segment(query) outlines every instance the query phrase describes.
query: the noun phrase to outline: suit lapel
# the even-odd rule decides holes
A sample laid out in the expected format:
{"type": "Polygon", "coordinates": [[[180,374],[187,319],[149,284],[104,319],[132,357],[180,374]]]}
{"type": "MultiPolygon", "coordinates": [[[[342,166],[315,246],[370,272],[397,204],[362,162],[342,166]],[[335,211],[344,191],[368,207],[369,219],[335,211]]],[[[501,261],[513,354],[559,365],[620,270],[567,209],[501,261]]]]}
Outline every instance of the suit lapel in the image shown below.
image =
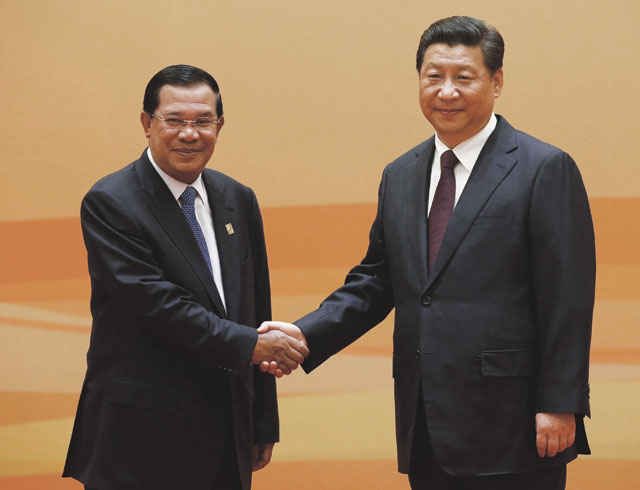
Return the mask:
{"type": "Polygon", "coordinates": [[[236,202],[225,194],[225,186],[214,178],[206,171],[202,174],[212,212],[217,245],[220,262],[228,318],[238,318],[239,303],[242,297],[240,289],[240,253],[241,247],[238,246],[240,224],[237,219],[236,202]]]}
{"type": "Polygon", "coordinates": [[[184,257],[193,271],[205,287],[208,294],[217,311],[218,315],[224,318],[226,314],[212,276],[190,228],[178,204],[173,196],[153,167],[145,152],[136,165],[136,169],[139,175],[142,189],[149,195],[148,206],[167,235],[184,257]]]}
{"type": "Polygon", "coordinates": [[[427,206],[429,191],[431,167],[435,148],[434,139],[432,136],[422,148],[416,151],[416,159],[407,170],[406,177],[406,187],[409,193],[404,200],[404,226],[408,236],[415,269],[421,289],[425,289],[428,272],[427,267],[427,206]]]}
{"type": "Polygon", "coordinates": [[[487,141],[480,154],[467,183],[451,216],[437,257],[432,270],[429,275],[426,287],[428,288],[443,269],[462,241],[484,205],[498,186],[510,171],[517,161],[515,154],[510,153],[517,147],[515,136],[515,131],[504,119],[500,117],[497,127],[487,141]]]}

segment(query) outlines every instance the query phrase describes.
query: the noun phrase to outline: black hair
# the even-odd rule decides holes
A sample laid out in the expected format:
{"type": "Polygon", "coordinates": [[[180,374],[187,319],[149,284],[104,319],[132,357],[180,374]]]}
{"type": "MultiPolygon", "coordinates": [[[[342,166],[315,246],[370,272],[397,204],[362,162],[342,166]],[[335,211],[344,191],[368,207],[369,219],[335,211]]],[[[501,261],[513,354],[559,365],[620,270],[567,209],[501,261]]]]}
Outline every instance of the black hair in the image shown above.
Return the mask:
{"type": "Polygon", "coordinates": [[[492,75],[502,67],[504,52],[504,41],[497,29],[483,21],[472,17],[464,16],[453,16],[436,21],[425,30],[421,37],[416,57],[416,68],[419,73],[423,63],[425,53],[428,47],[433,44],[442,43],[452,46],[460,45],[471,46],[479,46],[483,53],[483,62],[492,75]]]}
{"type": "Polygon", "coordinates": [[[151,114],[155,111],[159,104],[159,92],[164,85],[189,86],[204,84],[210,86],[216,97],[216,114],[219,119],[223,114],[223,108],[221,96],[218,84],[214,78],[207,72],[199,68],[188,65],[171,65],[161,70],[153,76],[146,86],[143,102],[143,111],[151,114]]]}

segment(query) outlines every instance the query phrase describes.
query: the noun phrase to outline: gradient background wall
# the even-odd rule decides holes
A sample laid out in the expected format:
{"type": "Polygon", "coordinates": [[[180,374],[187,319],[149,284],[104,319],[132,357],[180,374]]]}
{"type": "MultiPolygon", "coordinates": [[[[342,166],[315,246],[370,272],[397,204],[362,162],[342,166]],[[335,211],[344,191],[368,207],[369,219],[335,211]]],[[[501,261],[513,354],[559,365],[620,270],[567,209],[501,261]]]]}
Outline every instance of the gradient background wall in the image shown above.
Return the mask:
{"type": "MultiPolygon", "coordinates": [[[[599,268],[591,369],[593,418],[587,423],[594,455],[571,464],[568,488],[578,490],[597,488],[632,489],[640,469],[640,283],[640,200],[637,146],[639,101],[638,30],[640,10],[637,0],[495,0],[460,0],[456,2],[351,0],[172,1],[98,0],[92,1],[0,0],[0,122],[1,148],[0,177],[0,489],[80,489],[79,483],[59,479],[83,375],[90,328],[89,285],[78,217],[80,199],[95,180],[135,159],[147,144],[138,120],[144,87],[153,73],[172,63],[189,63],[208,69],[221,83],[227,121],[211,165],[254,187],[263,208],[272,273],[274,317],[291,321],[314,307],[364,254],[382,169],[391,160],[433,133],[418,107],[414,56],[420,34],[433,20],[453,14],[475,15],[496,25],[506,39],[505,87],[496,109],[515,126],[568,151],[578,161],[589,193],[596,227],[599,268]]],[[[302,487],[312,489],[407,488],[405,477],[396,474],[391,369],[391,324],[388,320],[308,377],[299,372],[279,382],[282,432],[271,466],[255,475],[255,489],[302,487]]]]}

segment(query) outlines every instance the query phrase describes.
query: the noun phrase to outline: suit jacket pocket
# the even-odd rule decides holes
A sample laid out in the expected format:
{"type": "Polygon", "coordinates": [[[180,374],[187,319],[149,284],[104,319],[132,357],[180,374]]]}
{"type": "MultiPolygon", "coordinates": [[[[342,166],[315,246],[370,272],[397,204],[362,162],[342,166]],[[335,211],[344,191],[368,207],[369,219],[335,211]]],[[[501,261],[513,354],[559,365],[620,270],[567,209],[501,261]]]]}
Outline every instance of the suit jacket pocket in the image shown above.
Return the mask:
{"type": "Polygon", "coordinates": [[[527,349],[511,349],[509,350],[487,350],[481,352],[481,375],[489,377],[526,376],[530,376],[534,373],[535,357],[535,351],[527,349]]]}
{"type": "Polygon", "coordinates": [[[140,408],[168,413],[172,413],[176,410],[177,398],[176,393],[170,390],[149,385],[140,381],[117,377],[112,379],[107,389],[107,393],[106,398],[108,402],[140,408]]]}
{"type": "Polygon", "coordinates": [[[481,229],[488,228],[505,227],[510,225],[512,221],[512,216],[478,216],[471,225],[472,229],[481,229]]]}

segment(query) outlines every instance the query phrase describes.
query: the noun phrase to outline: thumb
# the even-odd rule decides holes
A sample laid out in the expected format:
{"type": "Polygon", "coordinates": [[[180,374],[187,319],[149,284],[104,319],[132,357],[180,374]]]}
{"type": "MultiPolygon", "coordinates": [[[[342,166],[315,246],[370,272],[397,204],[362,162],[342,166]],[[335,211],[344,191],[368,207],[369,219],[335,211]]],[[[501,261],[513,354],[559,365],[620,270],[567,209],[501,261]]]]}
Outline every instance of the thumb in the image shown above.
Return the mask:
{"type": "Polygon", "coordinates": [[[260,334],[268,332],[270,329],[270,322],[266,321],[264,322],[263,322],[257,330],[258,333],[260,334]]]}

